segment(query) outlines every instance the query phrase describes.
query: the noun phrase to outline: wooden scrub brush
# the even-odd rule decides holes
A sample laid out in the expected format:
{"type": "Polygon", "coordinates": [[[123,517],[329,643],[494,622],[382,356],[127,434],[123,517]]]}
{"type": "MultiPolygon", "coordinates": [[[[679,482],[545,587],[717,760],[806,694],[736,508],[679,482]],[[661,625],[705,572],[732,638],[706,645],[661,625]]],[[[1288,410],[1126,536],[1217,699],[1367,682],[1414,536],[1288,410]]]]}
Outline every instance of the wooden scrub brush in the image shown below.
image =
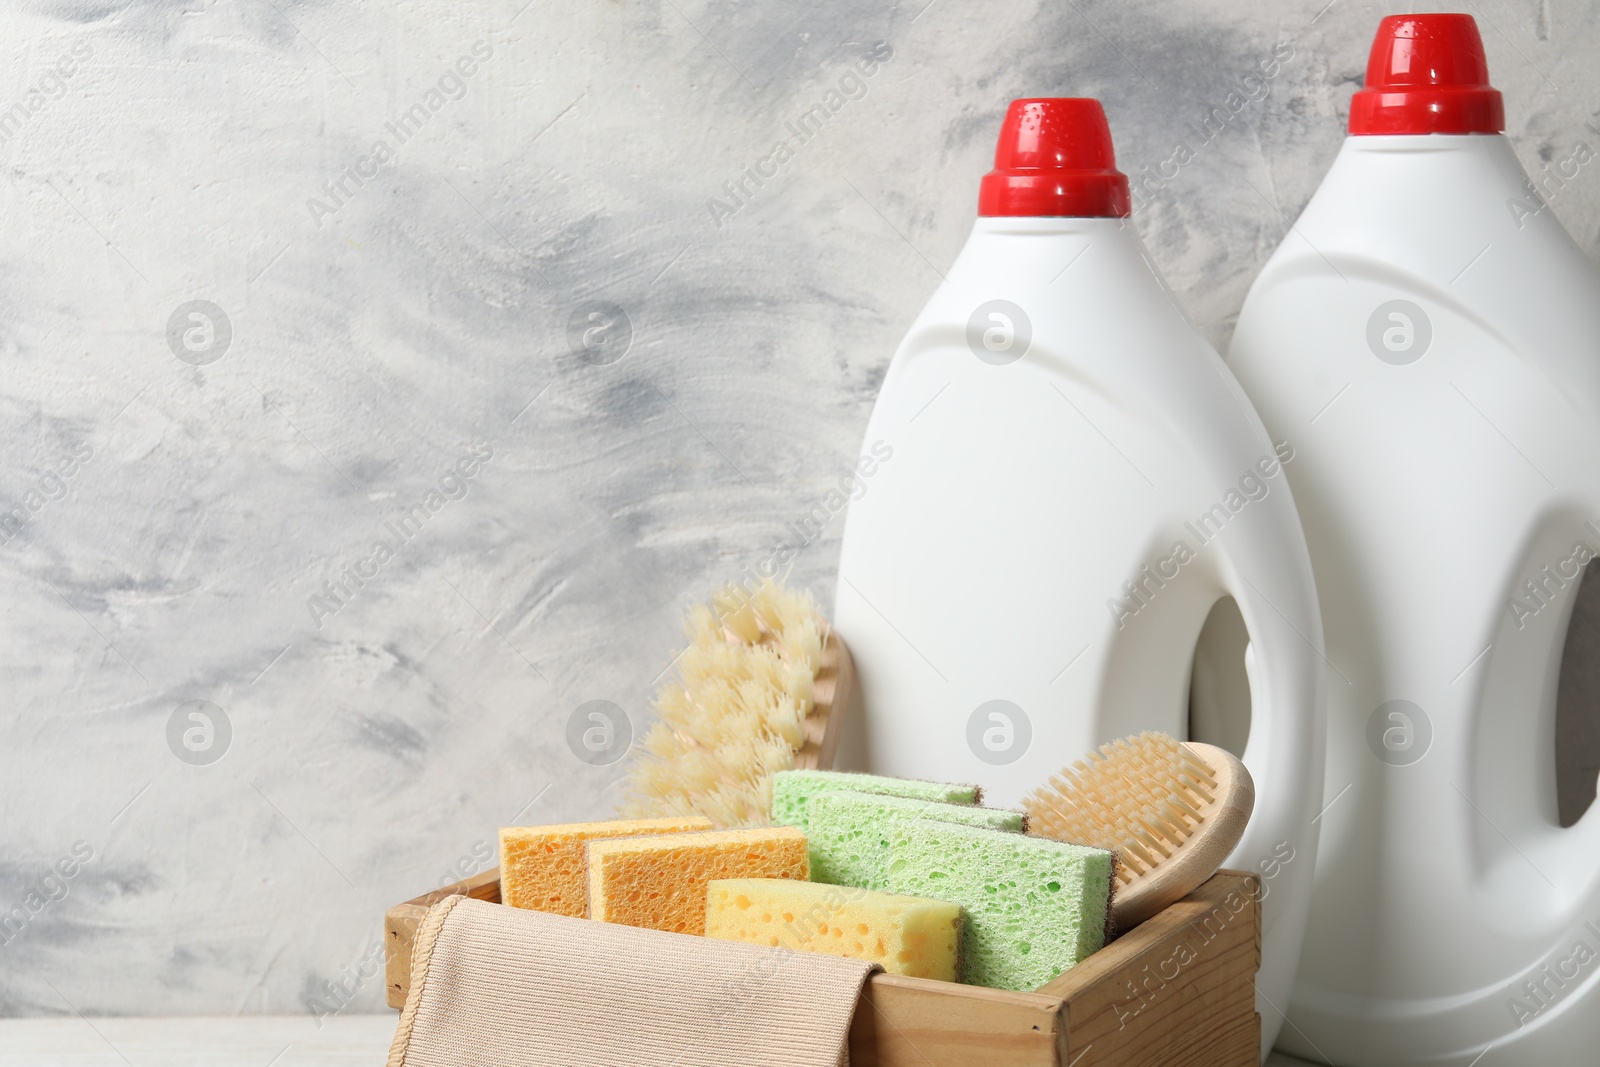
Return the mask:
{"type": "Polygon", "coordinates": [[[817,612],[811,597],[767,580],[752,591],[732,584],[719,591],[709,605],[699,605],[689,613],[684,627],[691,644],[677,661],[676,675],[660,687],[655,702],[659,717],[645,737],[630,776],[621,814],[628,819],[703,814],[720,829],[770,824],[772,774],[789,769],[830,769],[854,685],[854,664],[842,641],[817,612]]]}
{"type": "Polygon", "coordinates": [[[1240,841],[1255,804],[1254,782],[1242,762],[1224,749],[1196,742],[1179,742],[1164,733],[1149,732],[1110,743],[1064,770],[1023,800],[1031,834],[1111,850],[1119,859],[1112,908],[1117,931],[1126,931],[1184,897],[1213,875],[1240,841]]]}

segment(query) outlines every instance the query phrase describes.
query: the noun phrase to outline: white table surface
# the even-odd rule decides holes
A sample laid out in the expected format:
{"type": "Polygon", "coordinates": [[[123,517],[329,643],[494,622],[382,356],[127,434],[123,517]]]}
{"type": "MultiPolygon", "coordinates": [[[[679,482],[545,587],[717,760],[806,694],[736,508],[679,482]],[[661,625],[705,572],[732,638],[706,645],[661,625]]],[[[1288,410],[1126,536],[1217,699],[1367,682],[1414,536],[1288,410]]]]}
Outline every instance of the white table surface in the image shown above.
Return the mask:
{"type": "Polygon", "coordinates": [[[0,1020],[0,1067],[270,1067],[382,1067],[395,1027],[396,1013],[326,1017],[320,1030],[310,1015],[197,1018],[60,1018],[0,1020]]]}
{"type": "MultiPolygon", "coordinates": [[[[90,1018],[0,1019],[0,1067],[357,1067],[381,1067],[395,1027],[395,1012],[378,1015],[351,1015],[324,1019],[320,1030],[309,1015],[206,1018],[90,1018]]],[[[1274,1054],[1267,1067],[1297,1067],[1304,1062],[1274,1054]]]]}

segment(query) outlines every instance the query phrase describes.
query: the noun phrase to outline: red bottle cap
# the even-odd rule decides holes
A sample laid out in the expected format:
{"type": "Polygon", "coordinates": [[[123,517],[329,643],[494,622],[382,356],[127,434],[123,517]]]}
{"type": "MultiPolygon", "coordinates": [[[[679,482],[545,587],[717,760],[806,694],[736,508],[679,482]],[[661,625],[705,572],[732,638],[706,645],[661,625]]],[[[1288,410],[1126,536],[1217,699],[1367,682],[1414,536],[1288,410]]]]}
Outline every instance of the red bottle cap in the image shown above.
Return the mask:
{"type": "Polygon", "coordinates": [[[1017,99],[1010,104],[996,146],[995,169],[981,179],[979,216],[1127,217],[1131,211],[1128,178],[1115,168],[1113,145],[1105,114],[1099,101],[1089,98],[1017,99]]]}
{"type": "Polygon", "coordinates": [[[1371,50],[1364,87],[1353,96],[1348,131],[1354,135],[1449,134],[1496,133],[1505,129],[1502,94],[1489,83],[1484,47],[1474,18],[1466,14],[1391,15],[1382,20],[1371,50]]]}

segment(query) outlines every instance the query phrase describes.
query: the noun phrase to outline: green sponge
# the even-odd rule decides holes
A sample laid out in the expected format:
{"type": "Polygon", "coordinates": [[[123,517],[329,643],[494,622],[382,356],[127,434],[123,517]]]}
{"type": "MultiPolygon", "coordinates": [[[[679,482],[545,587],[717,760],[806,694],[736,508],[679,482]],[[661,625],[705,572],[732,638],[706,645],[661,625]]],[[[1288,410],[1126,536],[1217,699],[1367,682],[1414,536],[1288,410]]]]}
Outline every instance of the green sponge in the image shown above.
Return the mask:
{"type": "Polygon", "coordinates": [[[1012,991],[1028,991],[1048,982],[1104,945],[1113,880],[1113,855],[1105,850],[979,828],[919,819],[894,821],[885,831],[889,841],[884,891],[937,899],[962,905],[967,910],[961,949],[963,982],[1012,991]]]}
{"type": "Polygon", "coordinates": [[[898,820],[927,819],[1019,833],[1025,829],[1026,816],[1020,812],[839,790],[813,796],[809,803],[808,825],[804,827],[810,848],[811,880],[881,891],[888,854],[890,824],[898,820]]]}
{"type": "Polygon", "coordinates": [[[976,805],[982,797],[979,787],[851,773],[813,770],[789,770],[773,775],[772,822],[807,829],[807,811],[810,799],[820,794],[843,791],[894,796],[959,805],[976,805]]]}

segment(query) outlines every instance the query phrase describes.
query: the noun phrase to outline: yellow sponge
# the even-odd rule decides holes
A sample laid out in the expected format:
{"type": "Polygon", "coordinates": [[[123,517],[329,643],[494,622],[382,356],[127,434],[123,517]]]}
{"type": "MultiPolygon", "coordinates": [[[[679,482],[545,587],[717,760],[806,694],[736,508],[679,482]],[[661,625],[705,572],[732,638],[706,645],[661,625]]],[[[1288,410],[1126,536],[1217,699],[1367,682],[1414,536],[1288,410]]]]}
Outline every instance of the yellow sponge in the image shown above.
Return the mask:
{"type": "Polygon", "coordinates": [[[588,916],[584,845],[593,839],[710,830],[711,820],[698,816],[634,820],[621,820],[519,828],[503,828],[499,831],[501,902],[512,906],[582,918],[588,916]]]}
{"type": "Polygon", "coordinates": [[[959,905],[936,900],[825,884],[781,879],[713,880],[709,885],[705,934],[712,938],[829,954],[879,963],[891,974],[956,982],[962,910],[959,905]]]}
{"type": "Polygon", "coordinates": [[[699,935],[705,931],[707,884],[717,878],[768,878],[807,879],[809,871],[808,850],[804,832],[788,826],[591,841],[588,846],[589,916],[594,919],[640,927],[699,935]]]}

